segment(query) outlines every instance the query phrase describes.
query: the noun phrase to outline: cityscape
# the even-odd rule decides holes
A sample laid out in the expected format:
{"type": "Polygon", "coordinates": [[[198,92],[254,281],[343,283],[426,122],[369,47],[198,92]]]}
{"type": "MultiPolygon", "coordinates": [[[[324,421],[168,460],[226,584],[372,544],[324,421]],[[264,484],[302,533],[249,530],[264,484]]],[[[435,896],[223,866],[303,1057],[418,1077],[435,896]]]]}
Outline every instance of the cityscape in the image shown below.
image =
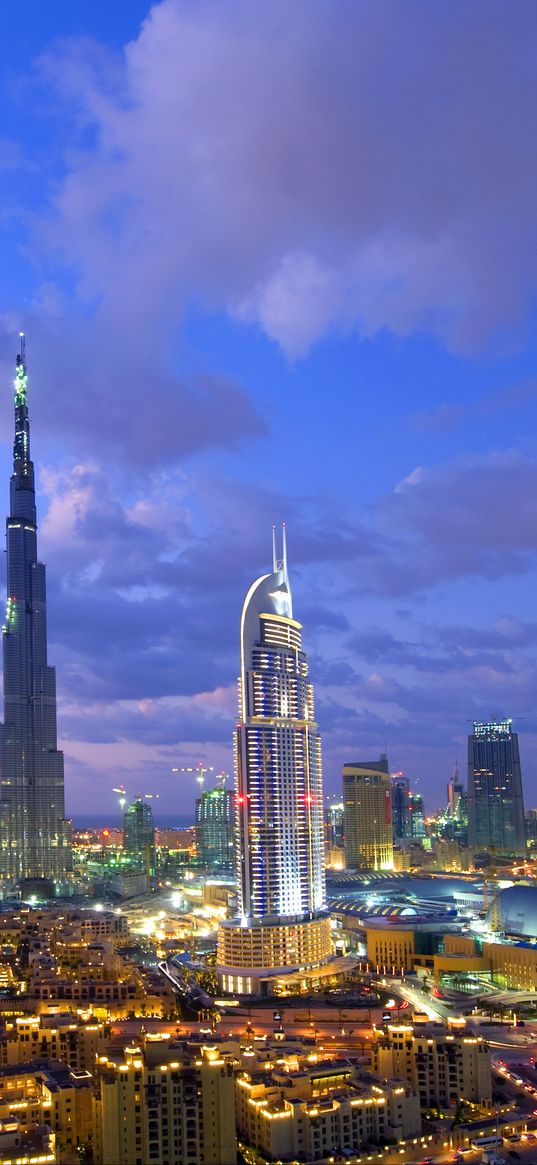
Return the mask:
{"type": "Polygon", "coordinates": [[[2,828],[0,1006],[1,1159],[6,1162],[90,1162],[114,1165],[295,1161],[404,1160],[419,1146],[423,1161],[479,1159],[497,1164],[503,1144],[528,1161],[537,1142],[536,1069],[537,1014],[537,808],[524,809],[519,739],[510,719],[474,722],[468,741],[468,784],[455,764],[442,811],[431,815],[402,772],[391,773],[387,756],[343,765],[341,799],[324,798],[322,748],[301,624],[294,616],[286,527],[273,530],[269,569],[249,586],[240,615],[238,714],[234,740],[235,782],[201,764],[184,769],[199,785],[194,821],[186,827],[157,828],[149,794],[129,798],[123,785],[116,787],[122,826],[75,829],[65,815],[64,758],[57,746],[55,669],[48,663],[46,567],[38,561],[35,480],[31,451],[26,341],[22,332],[15,364],[13,468],[6,531],[7,600],[3,636],[4,717],[0,768],[2,828]]]}
{"type": "Polygon", "coordinates": [[[103,7],[79,0],[63,10],[20,0],[1,15],[0,81],[7,118],[0,140],[0,489],[6,516],[0,743],[0,1165],[396,1165],[537,1165],[537,856],[536,391],[534,221],[537,18],[533,4],[334,4],[313,0],[253,6],[242,0],[121,0],[103,7]]]}

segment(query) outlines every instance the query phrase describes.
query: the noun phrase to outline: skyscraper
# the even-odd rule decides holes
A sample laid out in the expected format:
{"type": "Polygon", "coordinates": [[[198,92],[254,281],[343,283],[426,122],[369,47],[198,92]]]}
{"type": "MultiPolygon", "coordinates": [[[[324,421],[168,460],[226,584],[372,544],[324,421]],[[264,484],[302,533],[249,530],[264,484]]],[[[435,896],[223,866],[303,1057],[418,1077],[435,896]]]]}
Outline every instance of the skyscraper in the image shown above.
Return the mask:
{"type": "Polygon", "coordinates": [[[458,841],[465,846],[468,842],[468,797],[465,789],[460,779],[458,766],[456,762],[452,777],[447,787],[447,805],[442,827],[443,837],[451,838],[458,841]]]}
{"type": "Polygon", "coordinates": [[[408,805],[410,826],[409,835],[414,839],[420,840],[426,836],[426,831],[424,821],[424,808],[423,797],[419,793],[410,792],[408,805]]]}
{"type": "Polygon", "coordinates": [[[234,820],[235,814],[234,793],[220,785],[212,789],[203,791],[200,798],[196,799],[196,841],[197,857],[205,867],[216,871],[231,872],[234,867],[234,820]]]}
{"type": "Polygon", "coordinates": [[[378,762],[360,762],[343,765],[343,797],[345,809],[345,852],[347,869],[365,866],[376,870],[393,868],[393,846],[391,780],[386,756],[382,756],[378,762]]]}
{"type": "Polygon", "coordinates": [[[155,833],[153,813],[151,808],[139,794],[125,811],[123,826],[123,851],[137,861],[149,875],[155,872],[155,833]]]}
{"type": "Polygon", "coordinates": [[[469,845],[476,849],[494,849],[497,853],[513,854],[523,856],[526,851],[524,812],[518,737],[511,729],[512,720],[506,720],[499,722],[475,722],[473,735],[468,737],[468,823],[469,845]]]}
{"type": "Polygon", "coordinates": [[[272,993],[277,980],[292,975],[305,977],[328,962],[331,954],[330,920],[325,908],[323,809],[320,736],[314,718],[314,695],[301,642],[301,624],[294,619],[288,576],[284,533],[283,557],[278,562],[273,545],[273,571],[254,582],[245,598],[241,620],[241,670],[239,684],[240,715],[235,737],[237,873],[240,917],[220,925],[217,962],[222,987],[241,993],[272,993]]]}
{"type": "Polygon", "coordinates": [[[64,815],[64,775],[63,754],[57,747],[55,669],[47,664],[46,588],[45,566],[37,561],[36,517],[34,471],[30,455],[30,432],[27,402],[27,377],[23,337],[21,337],[21,353],[17,356],[15,384],[15,431],[13,469],[10,485],[10,512],[6,524],[7,554],[7,601],[3,635],[4,722],[0,736],[0,873],[5,888],[24,879],[62,880],[70,869],[71,861],[68,824],[64,815]]]}
{"type": "Polygon", "coordinates": [[[399,773],[392,774],[392,812],[393,836],[394,840],[399,840],[411,836],[411,826],[409,809],[410,787],[408,778],[399,773]]]}

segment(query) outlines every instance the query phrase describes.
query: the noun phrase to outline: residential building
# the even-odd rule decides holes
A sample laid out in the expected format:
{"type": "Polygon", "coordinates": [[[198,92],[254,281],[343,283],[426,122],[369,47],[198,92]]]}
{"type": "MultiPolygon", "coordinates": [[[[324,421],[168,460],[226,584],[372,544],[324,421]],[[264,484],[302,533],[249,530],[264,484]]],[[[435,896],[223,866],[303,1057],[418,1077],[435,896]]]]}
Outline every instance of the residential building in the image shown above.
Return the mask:
{"type": "Polygon", "coordinates": [[[134,1046],[98,1059],[96,1069],[95,1135],[95,1159],[102,1165],[235,1165],[236,1153],[234,1080],[232,1063],[224,1060],[216,1047],[194,1048],[147,1036],[142,1047],[134,1046]]]}
{"type": "Polygon", "coordinates": [[[490,1108],[492,1095],[491,1059],[489,1047],[483,1037],[471,1035],[458,1035],[446,1029],[439,1032],[437,1026],[425,1025],[418,1030],[410,1024],[388,1023],[383,1030],[375,1031],[371,1061],[373,1071],[382,1076],[399,1076],[418,1092],[423,1107],[455,1107],[461,1098],[490,1108]]]}
{"type": "Polygon", "coordinates": [[[418,1093],[401,1080],[380,1080],[368,1075],[363,1079],[348,1061],[320,1061],[314,1065],[301,1064],[294,1070],[286,1064],[270,1069],[240,1071],[236,1080],[238,1137],[269,1160],[288,1159],[311,1160],[330,1157],[335,1151],[355,1152],[368,1142],[417,1135],[422,1128],[418,1093]]]}

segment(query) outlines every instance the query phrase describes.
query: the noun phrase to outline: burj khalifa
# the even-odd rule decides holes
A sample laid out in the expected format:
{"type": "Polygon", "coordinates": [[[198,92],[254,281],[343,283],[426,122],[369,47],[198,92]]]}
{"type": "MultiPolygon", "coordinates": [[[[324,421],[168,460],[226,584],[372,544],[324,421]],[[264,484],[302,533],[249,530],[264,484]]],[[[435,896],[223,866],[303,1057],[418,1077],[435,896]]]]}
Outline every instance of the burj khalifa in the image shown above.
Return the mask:
{"type": "Polygon", "coordinates": [[[69,828],[64,809],[64,756],[57,746],[55,669],[47,663],[46,584],[45,566],[38,561],[34,469],[31,457],[24,338],[21,334],[21,349],[16,362],[14,407],[15,425],[13,468],[10,484],[10,511],[6,524],[7,562],[7,594],[3,638],[4,723],[0,727],[0,878],[3,892],[33,879],[61,883],[69,872],[71,864],[69,828]]]}

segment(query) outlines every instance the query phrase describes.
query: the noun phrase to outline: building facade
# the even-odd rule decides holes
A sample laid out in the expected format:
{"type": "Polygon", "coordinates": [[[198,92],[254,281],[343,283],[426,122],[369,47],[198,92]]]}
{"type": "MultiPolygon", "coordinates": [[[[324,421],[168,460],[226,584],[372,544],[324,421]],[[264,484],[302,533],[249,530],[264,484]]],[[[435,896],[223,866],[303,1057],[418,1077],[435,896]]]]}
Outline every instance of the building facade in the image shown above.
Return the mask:
{"type": "Polygon", "coordinates": [[[27,374],[23,337],[20,354],[17,358],[15,385],[15,431],[13,469],[10,485],[10,511],[6,525],[7,557],[7,599],[3,635],[4,722],[0,735],[0,877],[4,887],[14,886],[25,879],[61,883],[71,869],[69,823],[65,820],[63,754],[57,747],[55,670],[47,661],[46,586],[45,567],[38,561],[34,469],[30,454],[30,429],[27,402],[27,374]]]}
{"type": "Polygon", "coordinates": [[[378,762],[347,764],[343,766],[343,793],[345,820],[345,849],[346,865],[348,869],[364,866],[376,870],[393,869],[392,792],[387,757],[383,755],[378,762]]]}
{"type": "Polygon", "coordinates": [[[325,906],[323,803],[320,736],[315,720],[313,687],[309,681],[307,658],[302,649],[301,625],[293,617],[284,538],[283,558],[278,561],[273,547],[273,571],[253,583],[244,602],[241,620],[241,671],[239,683],[240,717],[235,736],[237,878],[240,916],[220,925],[217,960],[222,988],[241,993],[270,993],[276,980],[299,971],[313,970],[329,960],[332,949],[329,918],[325,906]]]}
{"type": "Polygon", "coordinates": [[[510,719],[498,722],[475,722],[473,734],[468,738],[468,835],[469,845],[475,850],[492,850],[499,854],[526,855],[525,823],[518,735],[512,731],[510,719]]]}

